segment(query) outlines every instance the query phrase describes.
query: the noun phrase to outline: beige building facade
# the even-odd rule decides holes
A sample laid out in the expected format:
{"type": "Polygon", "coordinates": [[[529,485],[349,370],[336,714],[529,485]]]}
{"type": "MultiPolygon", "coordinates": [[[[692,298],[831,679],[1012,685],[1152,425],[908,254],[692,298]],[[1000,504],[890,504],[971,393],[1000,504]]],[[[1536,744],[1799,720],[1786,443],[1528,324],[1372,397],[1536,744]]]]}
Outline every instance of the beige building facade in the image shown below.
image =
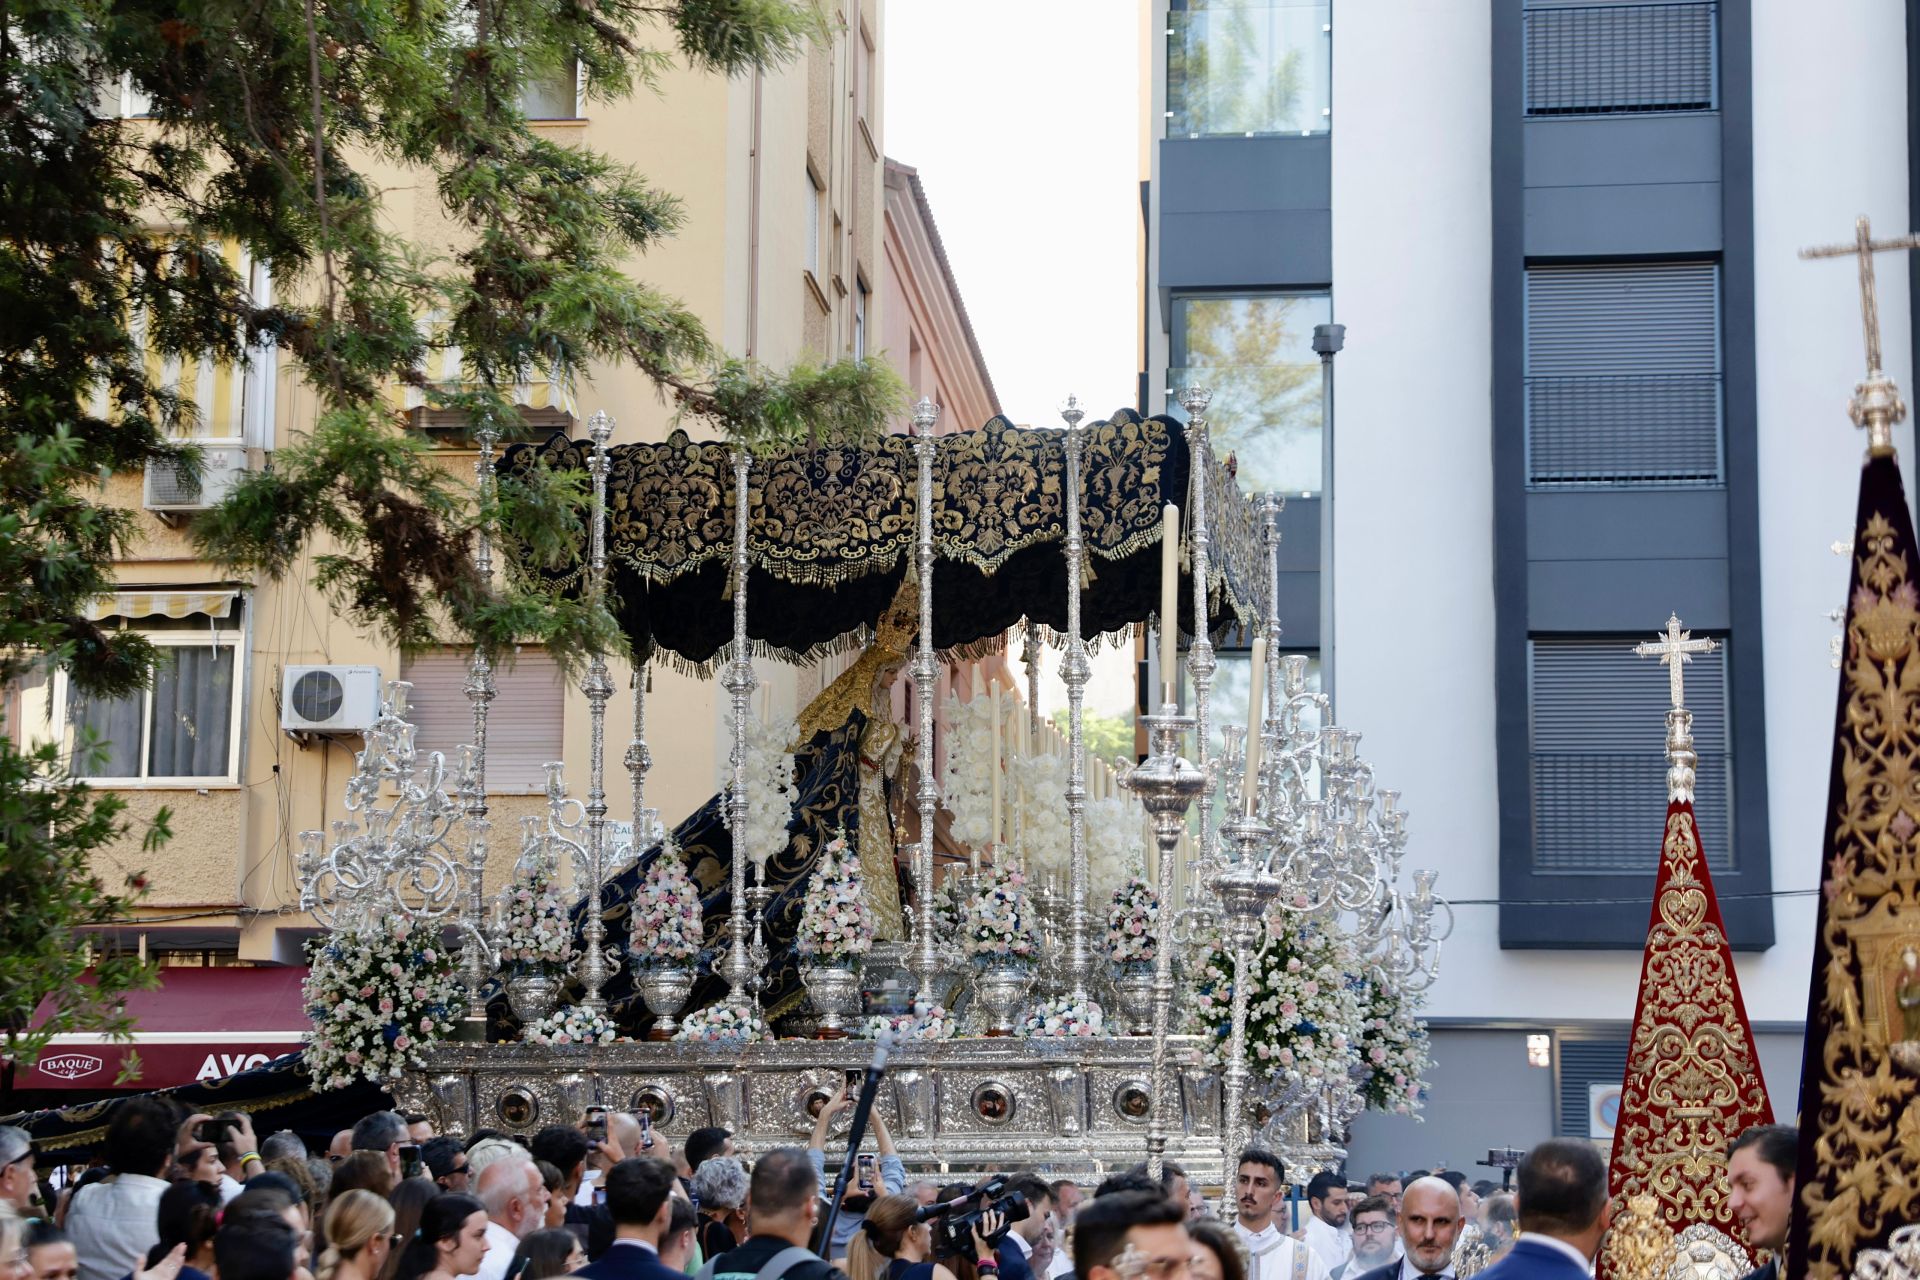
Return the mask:
{"type": "MultiPolygon", "coordinates": [[[[112,704],[74,704],[59,677],[9,692],[7,730],[30,741],[91,728],[109,744],[93,780],[126,797],[135,821],[169,808],[175,837],[158,854],[142,857],[135,842],[112,856],[104,878],[140,868],[149,880],[134,937],[169,963],[298,963],[312,923],[299,912],[294,863],[300,832],[340,822],[359,735],[287,732],[282,705],[297,668],[328,667],[344,679],[348,704],[370,680],[412,679],[421,750],[452,750],[472,737],[460,648],[404,657],[333,611],[312,585],[311,555],[283,582],[239,580],[194,553],[190,510],[167,510],[166,479],[124,474],[107,483],[104,499],[140,513],[140,541],[117,571],[120,594],[99,604],[99,616],[151,635],[167,653],[153,690],[112,704]]],[[[527,96],[537,130],[624,161],[684,202],[685,229],[631,266],[631,273],[689,304],[727,351],[779,367],[797,360],[880,355],[884,177],[881,110],[883,0],[836,0],[833,36],[781,71],[728,78],[679,70],[664,77],[662,92],[602,103],[568,85],[541,86],[527,96]]],[[[497,885],[517,852],[518,817],[541,810],[541,765],[564,758],[570,793],[586,794],[588,703],[531,647],[500,678],[491,718],[488,778],[496,847],[489,882],[497,885]]],[[[211,496],[223,471],[262,467],[311,428],[318,407],[291,363],[262,351],[247,372],[190,367],[168,371],[200,404],[211,496]]],[[[647,800],[672,825],[716,793],[727,765],[719,686],[655,667],[646,711],[655,736],[647,800]]],[[[596,368],[575,388],[521,387],[531,421],[578,432],[597,409],[616,418],[615,444],[665,438],[672,410],[634,369],[596,368]]],[[[388,217],[415,240],[440,247],[453,238],[429,186],[399,171],[384,174],[388,217]]],[[[619,762],[630,735],[630,672],[615,664],[616,695],[608,709],[608,786],[614,819],[628,818],[628,779],[619,762]]],[[[789,713],[819,689],[826,672],[761,663],[760,712],[789,713]]],[[[470,475],[475,455],[454,431],[440,450],[447,466],[470,475]]]]}

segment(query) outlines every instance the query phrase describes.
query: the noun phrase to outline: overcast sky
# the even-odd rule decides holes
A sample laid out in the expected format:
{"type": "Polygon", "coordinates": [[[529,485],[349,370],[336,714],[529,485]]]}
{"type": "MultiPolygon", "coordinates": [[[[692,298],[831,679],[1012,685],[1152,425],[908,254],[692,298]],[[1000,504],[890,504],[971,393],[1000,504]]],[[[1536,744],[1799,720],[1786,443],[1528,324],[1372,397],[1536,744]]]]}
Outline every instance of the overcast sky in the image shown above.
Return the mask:
{"type": "Polygon", "coordinates": [[[1071,390],[1096,418],[1135,401],[1138,201],[1138,10],[1116,0],[1023,0],[1015,5],[971,6],[935,0],[893,0],[884,23],[884,143],[887,156],[918,170],[1004,411],[1016,423],[1058,425],[1057,404],[1071,390]]]}

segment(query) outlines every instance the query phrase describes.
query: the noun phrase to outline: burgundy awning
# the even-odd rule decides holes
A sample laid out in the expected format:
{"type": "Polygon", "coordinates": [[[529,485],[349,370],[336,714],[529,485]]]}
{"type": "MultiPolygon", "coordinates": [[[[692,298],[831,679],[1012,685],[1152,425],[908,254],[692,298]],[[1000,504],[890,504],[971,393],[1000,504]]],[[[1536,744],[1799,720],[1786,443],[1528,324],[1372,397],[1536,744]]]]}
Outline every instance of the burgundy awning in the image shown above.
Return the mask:
{"type": "Polygon", "coordinates": [[[34,1067],[22,1071],[14,1083],[19,1089],[149,1090],[228,1076],[298,1049],[311,1028],[300,993],[306,967],[165,967],[156,990],[129,992],[125,1003],[137,1026],[132,1043],[111,1043],[96,1035],[57,1035],[34,1067]],[[139,1074],[120,1082],[120,1070],[131,1055],[138,1054],[139,1074]]]}

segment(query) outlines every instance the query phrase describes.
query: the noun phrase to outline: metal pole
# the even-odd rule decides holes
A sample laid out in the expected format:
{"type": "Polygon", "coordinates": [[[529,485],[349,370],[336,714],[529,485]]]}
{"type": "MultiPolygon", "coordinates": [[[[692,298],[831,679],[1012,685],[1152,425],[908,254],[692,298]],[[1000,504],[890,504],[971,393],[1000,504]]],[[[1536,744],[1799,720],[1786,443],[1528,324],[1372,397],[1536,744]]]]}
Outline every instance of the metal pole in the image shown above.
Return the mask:
{"type": "Polygon", "coordinates": [[[747,821],[746,773],[748,703],[757,683],[749,653],[747,627],[748,534],[748,485],[751,457],[743,445],[733,449],[735,492],[735,524],[732,562],[734,619],[733,651],[722,682],[730,694],[732,715],[731,774],[729,810],[733,852],[730,869],[729,950],[722,972],[729,985],[729,1003],[744,1013],[751,1007],[746,989],[755,972],[747,951],[748,929],[745,838],[747,821]]]}
{"type": "Polygon", "coordinates": [[[1194,689],[1195,763],[1208,778],[1201,796],[1197,847],[1199,858],[1204,862],[1214,855],[1214,802],[1219,788],[1216,772],[1207,768],[1210,757],[1210,707],[1211,689],[1217,663],[1209,632],[1210,535],[1207,519],[1206,493],[1211,461],[1208,428],[1203,416],[1211,400],[1211,390],[1200,386],[1188,386],[1178,396],[1190,419],[1186,431],[1191,476],[1190,525],[1192,587],[1194,602],[1193,638],[1189,649],[1188,668],[1194,689]]]}
{"type": "MultiPolygon", "coordinates": [[[[590,708],[589,777],[586,810],[588,818],[588,849],[587,920],[583,931],[585,947],[581,977],[584,990],[581,1006],[599,1014],[607,1007],[602,992],[608,973],[602,898],[606,873],[605,720],[607,702],[614,692],[604,655],[597,647],[591,656],[582,686],[590,708]]],[[[593,609],[603,608],[606,576],[606,494],[609,469],[608,443],[614,426],[611,417],[603,411],[594,413],[589,420],[589,434],[593,447],[589,468],[593,487],[593,525],[591,534],[590,599],[593,609]]]]}
{"type": "Polygon", "coordinates": [[[934,878],[934,824],[938,793],[934,778],[933,705],[937,667],[932,646],[933,554],[932,521],[934,430],[941,408],[925,396],[913,407],[912,426],[917,467],[916,499],[917,527],[916,563],[919,580],[919,622],[916,652],[910,666],[916,692],[919,838],[914,871],[917,912],[913,965],[916,981],[916,1005],[923,1011],[934,1007],[939,960],[935,945],[934,878]]]}
{"type": "MultiPolygon", "coordinates": [[[[482,937],[487,925],[484,885],[490,832],[485,782],[485,758],[489,707],[497,692],[492,665],[484,650],[476,645],[471,657],[464,691],[471,704],[474,727],[470,753],[464,751],[459,786],[464,812],[468,852],[468,918],[463,933],[459,972],[469,1002],[458,1033],[462,1041],[485,1042],[487,1015],[479,996],[492,968],[492,959],[482,937]]],[[[491,501],[496,482],[492,452],[498,437],[490,419],[482,419],[476,434],[478,449],[474,465],[477,491],[483,508],[491,501]]],[[[477,526],[474,567],[482,584],[493,575],[492,542],[489,523],[483,519],[477,526]]]]}
{"type": "Polygon", "coordinates": [[[1320,612],[1319,645],[1321,665],[1321,688],[1328,700],[1327,721],[1334,720],[1335,620],[1335,454],[1334,357],[1344,346],[1345,325],[1329,323],[1315,326],[1312,347],[1320,357],[1322,365],[1322,453],[1320,585],[1320,612]]]}
{"type": "Polygon", "coordinates": [[[1080,513],[1083,436],[1080,424],[1084,416],[1076,397],[1069,395],[1060,413],[1067,426],[1064,452],[1066,520],[1065,563],[1067,578],[1068,649],[1063,672],[1069,700],[1069,772],[1066,796],[1069,821],[1069,890],[1067,964],[1070,995],[1077,1005],[1089,1003],[1087,984],[1093,961],[1088,945],[1088,865],[1085,822],[1086,786],[1083,722],[1085,687],[1090,677],[1090,666],[1082,633],[1081,596],[1084,550],[1080,513]]]}

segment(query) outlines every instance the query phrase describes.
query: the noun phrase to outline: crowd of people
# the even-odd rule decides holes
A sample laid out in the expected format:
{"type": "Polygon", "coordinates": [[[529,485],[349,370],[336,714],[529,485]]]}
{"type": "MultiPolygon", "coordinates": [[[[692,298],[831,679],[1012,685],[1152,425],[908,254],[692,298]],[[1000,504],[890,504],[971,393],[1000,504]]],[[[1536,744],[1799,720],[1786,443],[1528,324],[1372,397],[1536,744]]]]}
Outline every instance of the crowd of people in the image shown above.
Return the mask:
{"type": "MultiPolygon", "coordinates": [[[[725,1128],[697,1129],[671,1151],[643,1115],[596,1109],[579,1124],[549,1126],[526,1138],[483,1129],[464,1140],[434,1133],[424,1117],[380,1111],[335,1134],[323,1156],[287,1130],[258,1139],[245,1113],[182,1116],[164,1097],[135,1098],[115,1109],[95,1166],[58,1188],[40,1177],[26,1133],[0,1126],[0,1280],[549,1280],[1046,1280],[1537,1280],[1578,1280],[1589,1273],[1609,1220],[1606,1162],[1590,1141],[1556,1138],[1521,1159],[1513,1192],[1445,1170],[1377,1173],[1358,1184],[1324,1172],[1309,1181],[1300,1211],[1280,1157],[1257,1147],[1241,1152],[1224,1221],[1172,1161],[1151,1178],[1144,1163],[1093,1186],[1018,1171],[972,1183],[911,1182],[882,1119],[873,1115],[872,1142],[829,1187],[826,1150],[835,1119],[852,1104],[844,1089],[823,1104],[809,1144],[740,1159],[725,1128]]],[[[1778,1251],[1785,1242],[1798,1140],[1792,1128],[1765,1125],[1742,1134],[1728,1152],[1729,1203],[1751,1248],[1778,1251]]]]}

